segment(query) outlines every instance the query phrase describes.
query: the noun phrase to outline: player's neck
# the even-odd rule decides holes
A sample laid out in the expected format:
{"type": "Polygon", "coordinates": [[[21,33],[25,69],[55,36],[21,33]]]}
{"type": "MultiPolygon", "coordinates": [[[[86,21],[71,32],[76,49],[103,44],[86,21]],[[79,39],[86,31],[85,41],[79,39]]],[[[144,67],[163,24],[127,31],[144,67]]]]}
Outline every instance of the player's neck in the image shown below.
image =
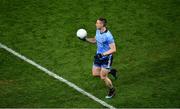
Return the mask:
{"type": "Polygon", "coordinates": [[[101,33],[105,32],[107,29],[106,27],[102,27],[100,30],[101,33]]]}

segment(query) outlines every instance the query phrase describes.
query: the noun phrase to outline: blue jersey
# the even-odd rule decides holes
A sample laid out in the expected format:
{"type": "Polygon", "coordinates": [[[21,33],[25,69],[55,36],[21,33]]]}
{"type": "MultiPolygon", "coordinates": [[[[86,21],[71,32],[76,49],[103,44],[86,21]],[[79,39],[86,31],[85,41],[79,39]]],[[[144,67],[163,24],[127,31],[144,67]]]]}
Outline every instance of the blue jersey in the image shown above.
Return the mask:
{"type": "Polygon", "coordinates": [[[109,44],[114,43],[114,39],[110,31],[108,30],[104,31],[106,32],[101,33],[100,30],[97,29],[96,32],[96,36],[95,36],[97,44],[97,53],[103,53],[109,50],[110,49],[109,44]]]}

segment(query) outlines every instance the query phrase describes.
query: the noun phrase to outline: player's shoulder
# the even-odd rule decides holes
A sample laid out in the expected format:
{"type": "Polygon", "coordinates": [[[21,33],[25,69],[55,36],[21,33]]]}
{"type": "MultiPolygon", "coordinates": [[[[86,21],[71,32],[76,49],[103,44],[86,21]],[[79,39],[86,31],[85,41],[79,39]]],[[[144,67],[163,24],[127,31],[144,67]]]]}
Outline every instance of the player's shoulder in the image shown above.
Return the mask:
{"type": "Polygon", "coordinates": [[[109,37],[113,37],[109,29],[106,33],[106,36],[109,37]]]}

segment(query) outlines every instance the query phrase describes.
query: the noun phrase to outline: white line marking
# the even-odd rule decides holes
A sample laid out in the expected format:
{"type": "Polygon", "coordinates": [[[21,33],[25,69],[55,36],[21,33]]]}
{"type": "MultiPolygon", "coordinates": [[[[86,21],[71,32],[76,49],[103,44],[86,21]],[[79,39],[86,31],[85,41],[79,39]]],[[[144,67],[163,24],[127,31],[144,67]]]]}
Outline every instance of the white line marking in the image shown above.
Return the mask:
{"type": "Polygon", "coordinates": [[[98,98],[91,94],[87,92],[73,83],[61,77],[53,72],[48,70],[48,69],[45,68],[33,61],[29,59],[15,51],[10,48],[7,47],[7,46],[0,43],[0,48],[2,48],[16,56],[30,64],[43,71],[50,76],[51,76],[57,79],[62,82],[63,82],[76,90],[84,95],[85,95],[97,102],[106,107],[113,109],[114,109],[116,108],[111,105],[98,98]]]}

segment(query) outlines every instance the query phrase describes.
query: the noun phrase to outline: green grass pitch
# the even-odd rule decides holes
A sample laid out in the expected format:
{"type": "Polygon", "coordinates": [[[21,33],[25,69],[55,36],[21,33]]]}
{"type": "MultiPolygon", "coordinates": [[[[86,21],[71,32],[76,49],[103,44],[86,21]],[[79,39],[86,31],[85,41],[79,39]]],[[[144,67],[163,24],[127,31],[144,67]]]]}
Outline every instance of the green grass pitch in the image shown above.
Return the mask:
{"type": "MultiPolygon", "coordinates": [[[[115,107],[121,108],[134,107],[158,107],[167,108],[165,107],[175,108],[180,107],[180,71],[179,67],[180,63],[179,53],[180,19],[180,0],[0,0],[0,42],[6,45],[16,51],[24,55],[75,84],[115,107]],[[77,29],[84,28],[88,31],[88,36],[93,37],[95,34],[95,22],[97,18],[102,16],[108,19],[108,27],[114,36],[117,47],[117,52],[114,56],[114,60],[113,67],[117,69],[119,77],[116,81],[111,77],[116,88],[117,92],[116,96],[112,99],[108,100],[104,98],[107,92],[105,85],[99,78],[92,77],[91,72],[93,57],[96,50],[96,46],[91,44],[80,41],[76,36],[77,29]]],[[[64,84],[51,77],[29,64],[23,61],[4,50],[0,48],[0,107],[50,107],[79,108],[83,107],[88,108],[102,108],[101,105],[64,84]]]]}

